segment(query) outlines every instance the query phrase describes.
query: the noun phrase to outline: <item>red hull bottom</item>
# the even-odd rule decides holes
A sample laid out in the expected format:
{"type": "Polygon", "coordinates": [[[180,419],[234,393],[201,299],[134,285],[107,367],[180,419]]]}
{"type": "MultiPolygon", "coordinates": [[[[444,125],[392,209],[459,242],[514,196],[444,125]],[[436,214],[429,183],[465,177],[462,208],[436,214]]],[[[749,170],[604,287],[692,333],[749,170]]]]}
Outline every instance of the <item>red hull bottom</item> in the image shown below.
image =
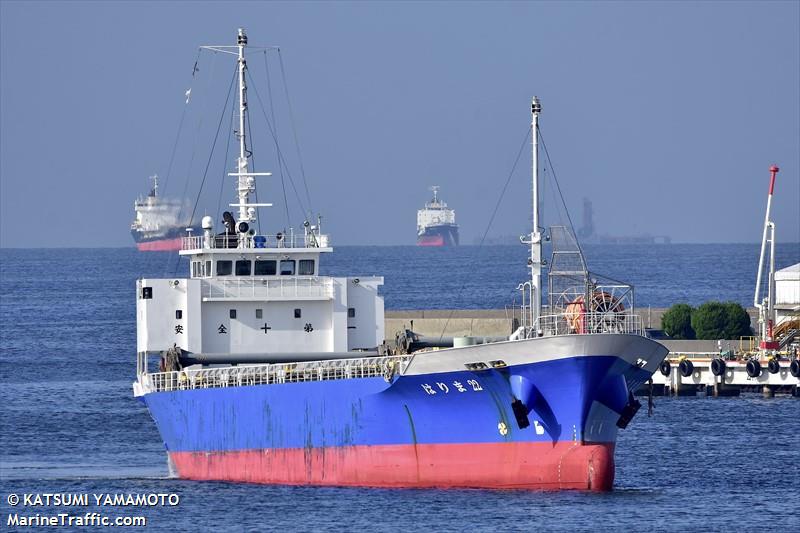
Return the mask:
{"type": "Polygon", "coordinates": [[[524,489],[554,490],[569,489],[604,491],[611,490],[614,478],[614,443],[580,444],[566,441],[555,443],[505,443],[350,446],[333,448],[248,450],[225,452],[169,452],[180,478],[199,480],[218,480],[268,484],[342,486],[524,489]]]}
{"type": "Polygon", "coordinates": [[[143,242],[137,243],[137,249],[140,251],[176,251],[181,249],[181,237],[176,238],[143,242]]]}
{"type": "Polygon", "coordinates": [[[434,236],[432,237],[420,237],[417,242],[417,246],[427,246],[440,247],[445,245],[444,240],[442,236],[434,236]]]}

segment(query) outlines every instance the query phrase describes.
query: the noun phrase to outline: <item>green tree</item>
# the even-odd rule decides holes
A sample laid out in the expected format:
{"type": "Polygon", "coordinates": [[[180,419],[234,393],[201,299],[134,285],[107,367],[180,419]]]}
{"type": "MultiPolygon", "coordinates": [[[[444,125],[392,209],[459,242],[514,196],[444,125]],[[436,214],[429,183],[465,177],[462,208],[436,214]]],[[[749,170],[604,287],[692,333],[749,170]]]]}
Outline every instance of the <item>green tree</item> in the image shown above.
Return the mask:
{"type": "Polygon", "coordinates": [[[751,333],[749,316],[742,306],[733,302],[724,303],[711,301],[699,306],[692,315],[691,323],[698,339],[710,340],[723,339],[734,339],[751,333]]]}
{"type": "Polygon", "coordinates": [[[738,339],[739,337],[752,335],[751,323],[749,314],[740,304],[733,302],[727,302],[723,304],[726,310],[727,323],[723,338],[728,339],[738,339]]]}
{"type": "Polygon", "coordinates": [[[691,323],[698,339],[707,340],[723,339],[725,330],[727,325],[727,312],[725,307],[721,302],[710,301],[702,304],[696,309],[692,315],[691,323]]]}
{"type": "Polygon", "coordinates": [[[675,339],[695,339],[695,332],[692,326],[692,317],[693,309],[689,304],[680,303],[672,306],[665,312],[661,319],[661,327],[669,336],[675,339]]]}

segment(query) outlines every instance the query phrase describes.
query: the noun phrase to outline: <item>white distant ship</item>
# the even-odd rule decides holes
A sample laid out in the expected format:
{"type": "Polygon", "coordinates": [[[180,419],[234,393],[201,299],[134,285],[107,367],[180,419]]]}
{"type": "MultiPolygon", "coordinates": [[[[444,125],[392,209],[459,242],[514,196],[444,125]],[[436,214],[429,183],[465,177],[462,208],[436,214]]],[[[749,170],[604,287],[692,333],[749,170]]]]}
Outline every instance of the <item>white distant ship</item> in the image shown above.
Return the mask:
{"type": "MultiPolygon", "coordinates": [[[[131,233],[139,251],[168,251],[179,250],[181,246],[181,237],[187,236],[187,226],[188,220],[181,221],[181,211],[186,212],[184,202],[174,199],[165,198],[158,195],[158,175],[149,177],[153,182],[153,186],[147,196],[140,197],[134,202],[135,218],[131,225],[131,233]]],[[[200,234],[200,226],[196,225],[190,229],[196,234],[200,234]]]]}
{"type": "Polygon", "coordinates": [[[455,213],[453,209],[448,208],[447,204],[438,198],[439,186],[433,186],[429,188],[433,193],[433,199],[417,212],[417,246],[457,246],[459,242],[458,226],[455,222],[455,213]]]}

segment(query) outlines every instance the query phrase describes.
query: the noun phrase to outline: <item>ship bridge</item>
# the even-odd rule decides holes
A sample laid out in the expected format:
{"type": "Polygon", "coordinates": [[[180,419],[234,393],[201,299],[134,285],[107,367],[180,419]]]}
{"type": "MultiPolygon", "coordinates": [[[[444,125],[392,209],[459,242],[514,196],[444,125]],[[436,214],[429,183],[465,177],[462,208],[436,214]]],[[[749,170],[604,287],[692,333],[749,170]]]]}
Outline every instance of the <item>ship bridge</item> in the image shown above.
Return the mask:
{"type": "Polygon", "coordinates": [[[316,232],[316,227],[312,226],[302,235],[277,233],[273,235],[243,234],[222,233],[214,236],[208,228],[204,236],[182,237],[180,255],[189,256],[191,263],[191,274],[193,278],[233,276],[237,277],[260,276],[317,276],[320,253],[332,252],[328,235],[322,235],[316,232]]]}
{"type": "Polygon", "coordinates": [[[258,353],[260,360],[269,360],[272,354],[290,352],[299,358],[301,354],[343,352],[374,349],[384,341],[383,298],[379,293],[383,277],[332,277],[320,275],[320,255],[332,251],[328,235],[320,234],[318,225],[305,224],[302,235],[292,232],[261,235],[229,220],[225,231],[214,235],[212,217],[203,217],[203,235],[182,237],[180,254],[190,261],[189,277],[180,279],[141,279],[137,286],[138,350],[141,354],[163,352],[175,346],[197,361],[246,362],[258,353]]]}

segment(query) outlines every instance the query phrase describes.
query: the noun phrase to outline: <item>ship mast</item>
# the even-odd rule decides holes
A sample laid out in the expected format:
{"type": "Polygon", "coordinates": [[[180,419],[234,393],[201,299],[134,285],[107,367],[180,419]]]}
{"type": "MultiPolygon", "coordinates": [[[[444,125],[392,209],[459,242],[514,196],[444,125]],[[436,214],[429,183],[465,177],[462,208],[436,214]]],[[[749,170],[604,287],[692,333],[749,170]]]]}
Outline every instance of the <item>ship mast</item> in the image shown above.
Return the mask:
{"type": "Polygon", "coordinates": [[[539,192],[538,181],[539,173],[538,150],[538,118],[541,111],[541,105],[538,97],[534,96],[531,105],[532,122],[531,126],[532,130],[532,230],[530,238],[530,257],[529,264],[531,271],[531,324],[534,328],[538,326],[537,322],[540,315],[542,302],[541,287],[542,247],[541,243],[542,237],[539,225],[539,192]]]}
{"type": "Polygon", "coordinates": [[[255,192],[255,176],[271,176],[271,173],[250,172],[248,158],[249,153],[246,147],[246,120],[248,107],[247,100],[246,73],[247,69],[245,55],[248,40],[244,29],[239,27],[237,37],[237,44],[233,46],[224,45],[206,46],[200,47],[215,52],[220,52],[237,56],[238,70],[239,116],[239,123],[236,135],[239,142],[239,156],[237,160],[237,172],[228,173],[229,176],[237,177],[237,203],[229,204],[229,207],[239,207],[239,223],[237,229],[242,239],[248,231],[251,223],[256,222],[256,207],[271,207],[272,203],[250,203],[250,194],[255,192]]]}
{"type": "Polygon", "coordinates": [[[237,37],[238,57],[239,101],[239,126],[237,134],[239,142],[238,173],[238,179],[239,221],[251,221],[247,209],[249,194],[254,184],[254,179],[249,174],[246,147],[246,132],[245,128],[247,107],[246,92],[246,62],[244,52],[247,42],[247,37],[243,28],[239,28],[237,37]]]}

